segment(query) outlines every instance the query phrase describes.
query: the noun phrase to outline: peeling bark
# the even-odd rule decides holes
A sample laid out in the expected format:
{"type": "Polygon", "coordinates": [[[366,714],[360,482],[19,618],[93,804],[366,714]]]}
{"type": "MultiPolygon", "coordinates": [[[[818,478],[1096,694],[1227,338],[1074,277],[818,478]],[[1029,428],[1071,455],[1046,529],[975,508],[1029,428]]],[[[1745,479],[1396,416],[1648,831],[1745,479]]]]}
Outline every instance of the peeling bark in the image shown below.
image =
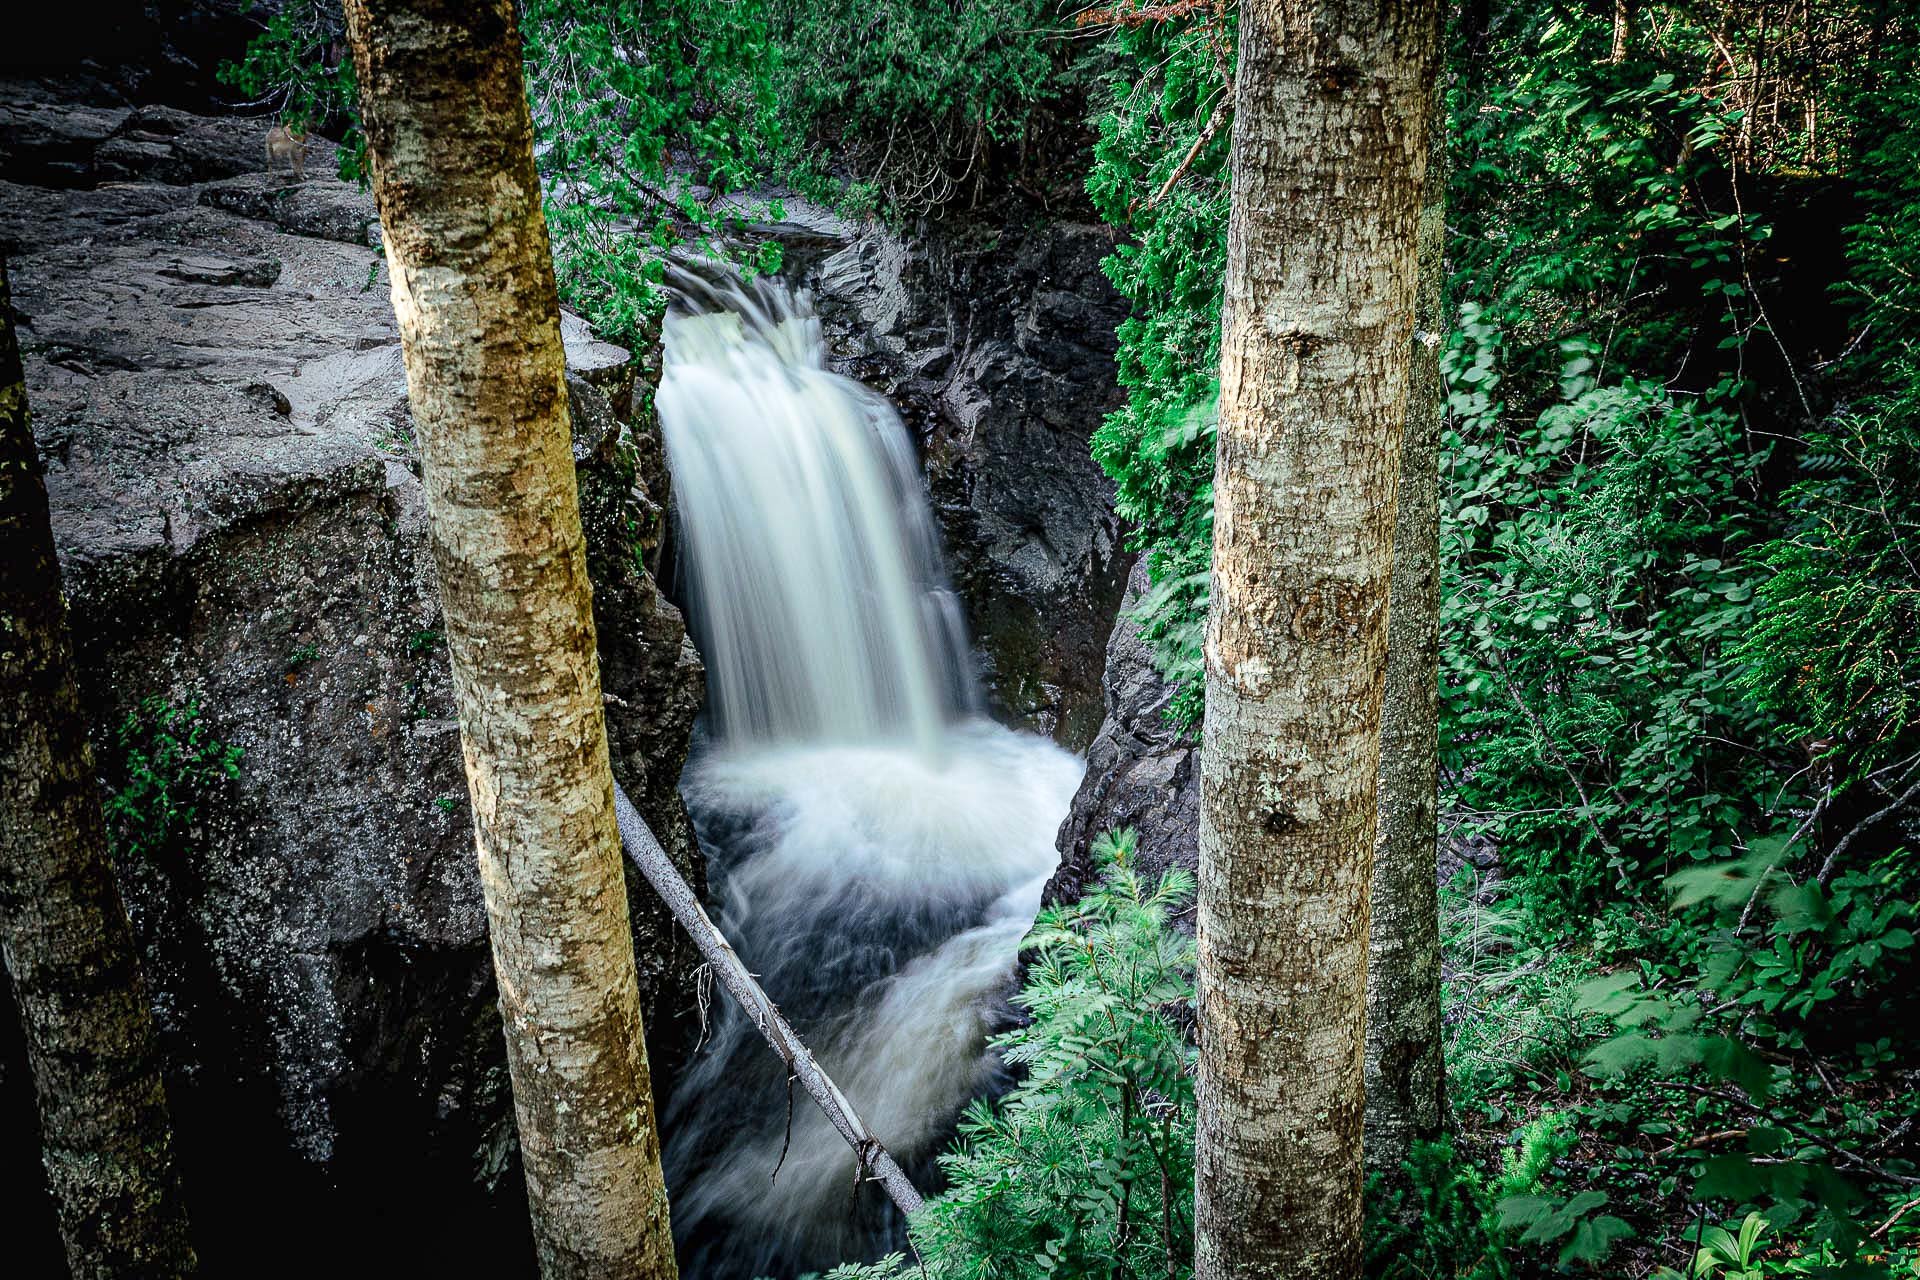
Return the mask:
{"type": "Polygon", "coordinates": [[[1361,1263],[1361,1158],[1369,883],[1377,828],[1376,793],[1395,501],[1414,314],[1417,226],[1427,146],[1435,18],[1431,0],[1245,0],[1242,7],[1223,341],[1211,608],[1208,622],[1198,925],[1201,1052],[1196,1190],[1197,1280],[1358,1277],[1361,1263]]]}
{"type": "Polygon", "coordinates": [[[175,1166],[156,1035],[127,918],[113,878],[94,765],[72,667],[72,648],[42,469],[33,440],[4,264],[0,264],[0,944],[22,1021],[38,1105],[44,1164],[74,1280],[166,1280],[195,1272],[175,1166]]]}
{"type": "Polygon", "coordinates": [[[346,7],[405,362],[442,599],[537,1253],[546,1280],[643,1280],[676,1275],[634,965],[570,436],[557,296],[533,155],[517,28],[509,0],[350,0],[346,7]]]}
{"type": "Polygon", "coordinates": [[[1371,886],[1365,1139],[1366,1166],[1397,1178],[1413,1143],[1438,1137],[1444,1109],[1440,992],[1441,959],[1437,883],[1437,734],[1440,493],[1438,459],[1443,409],[1441,370],[1445,229],[1445,114],[1436,89],[1429,119],[1428,165],[1420,214],[1415,325],[1395,529],[1381,738],[1380,839],[1371,886]]]}

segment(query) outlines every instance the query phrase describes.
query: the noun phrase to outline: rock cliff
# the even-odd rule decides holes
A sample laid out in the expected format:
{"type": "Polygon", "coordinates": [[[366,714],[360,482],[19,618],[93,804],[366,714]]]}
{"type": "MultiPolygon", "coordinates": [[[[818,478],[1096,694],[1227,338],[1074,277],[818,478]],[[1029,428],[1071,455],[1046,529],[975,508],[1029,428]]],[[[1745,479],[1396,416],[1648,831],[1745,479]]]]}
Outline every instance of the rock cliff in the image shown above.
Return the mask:
{"type": "Polygon", "coordinates": [[[995,227],[956,216],[900,234],[872,225],[799,243],[803,282],[813,289],[840,369],[889,396],[921,444],[930,490],[990,696],[1003,717],[1083,750],[1099,725],[1102,655],[1130,563],[1112,507],[1112,486],[1089,455],[1089,437],[1120,398],[1114,370],[1115,335],[1126,305],[1099,270],[1113,240],[1105,227],[1073,222],[1020,222],[995,227]]]}
{"type": "MultiPolygon", "coordinates": [[[[486,1274],[532,1273],[483,910],[398,344],[370,198],[315,157],[304,185],[262,174],[264,123],[96,101],[17,83],[0,87],[0,249],[11,262],[36,433],[43,455],[103,782],[131,802],[117,866],[158,1005],[197,1239],[208,1276],[479,1268],[486,1274]],[[213,741],[242,749],[233,778],[203,777],[184,761],[213,741]]],[[[568,324],[570,383],[615,770],[678,862],[699,881],[697,851],[675,787],[702,694],[700,661],[646,568],[665,500],[657,443],[626,422],[634,375],[626,355],[568,324]]],[[[659,1057],[672,1059],[672,1022],[690,1007],[694,957],[642,885],[632,896],[637,954],[659,1057]]],[[[0,1159],[30,1175],[36,1150],[11,1012],[0,1013],[0,1159]]]]}
{"type": "MultiPolygon", "coordinates": [[[[1152,880],[1173,864],[1197,871],[1200,789],[1198,736],[1173,727],[1163,715],[1173,691],[1152,665],[1150,652],[1129,615],[1148,584],[1145,560],[1137,561],[1107,647],[1103,682],[1104,718],[1087,754],[1087,770],[1056,840],[1062,860],[1043,893],[1045,903],[1078,901],[1092,873],[1092,845],[1103,834],[1131,827],[1138,838],[1133,864],[1152,880]]],[[[1193,917],[1187,912],[1176,921],[1191,930],[1193,917]]]]}

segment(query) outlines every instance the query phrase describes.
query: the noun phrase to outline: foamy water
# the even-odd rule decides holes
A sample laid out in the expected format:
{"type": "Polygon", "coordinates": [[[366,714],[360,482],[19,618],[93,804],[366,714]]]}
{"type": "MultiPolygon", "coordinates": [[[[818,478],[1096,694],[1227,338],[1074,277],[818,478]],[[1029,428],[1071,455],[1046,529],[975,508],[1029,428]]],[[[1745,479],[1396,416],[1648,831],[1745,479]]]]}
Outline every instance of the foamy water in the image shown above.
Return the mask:
{"type": "MultiPolygon", "coordinates": [[[[993,1083],[998,1068],[984,1042],[1004,1021],[1016,952],[1056,858],[1054,837],[1081,776],[1080,760],[1047,741],[982,719],[959,609],[945,577],[909,437],[884,399],[826,371],[818,324],[802,305],[767,287],[714,292],[725,313],[670,316],[659,406],[679,512],[692,625],[710,669],[708,731],[681,783],[709,862],[718,923],[877,1135],[924,1184],[959,1109],[993,1083]]],[[[782,1065],[732,1005],[716,1004],[708,1037],[683,1075],[663,1118],[673,1219],[690,1276],[786,1275],[873,1255],[900,1238],[896,1215],[874,1188],[856,1188],[854,1158],[800,1090],[789,1091],[782,1065]]]]}

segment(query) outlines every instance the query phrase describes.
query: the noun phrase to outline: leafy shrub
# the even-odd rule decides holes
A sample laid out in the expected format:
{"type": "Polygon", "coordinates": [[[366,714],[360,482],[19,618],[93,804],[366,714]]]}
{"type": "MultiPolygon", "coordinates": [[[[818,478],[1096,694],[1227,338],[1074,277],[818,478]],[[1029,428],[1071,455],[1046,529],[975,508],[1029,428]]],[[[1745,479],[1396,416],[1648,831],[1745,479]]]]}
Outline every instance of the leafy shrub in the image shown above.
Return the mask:
{"type": "Polygon", "coordinates": [[[1061,92],[1064,82],[1047,30],[1055,6],[1044,0],[771,0],[771,23],[780,57],[778,101],[783,104],[784,129],[794,148],[779,175],[855,211],[878,210],[896,219],[911,218],[945,204],[986,174],[990,143],[1023,140],[1038,107],[1061,92]]]}
{"type": "Polygon", "coordinates": [[[1581,905],[1693,858],[1728,856],[1739,827],[1758,818],[1773,763],[1736,745],[1764,737],[1765,722],[1745,700],[1739,669],[1723,652],[1751,621],[1756,573],[1742,558],[1751,526],[1743,480],[1758,463],[1734,413],[1679,400],[1663,388],[1637,380],[1596,387],[1580,353],[1568,356],[1563,380],[1571,394],[1521,425],[1497,402],[1497,364],[1480,363],[1501,341],[1483,314],[1470,307],[1445,364],[1454,389],[1443,503],[1443,755],[1461,804],[1503,843],[1503,861],[1547,892],[1581,905]]]}
{"type": "Polygon", "coordinates": [[[1920,257],[1920,27],[1889,22],[1875,76],[1855,82],[1848,104],[1859,117],[1858,187],[1865,217],[1845,232],[1849,273],[1835,288],[1855,312],[1858,335],[1842,368],[1847,391],[1857,398],[1811,428],[1784,506],[1794,516],[1790,527],[1762,553],[1771,575],[1760,590],[1762,611],[1741,648],[1753,693],[1781,716],[1789,733],[1823,744],[1836,791],[1864,783],[1876,811],[1914,784],[1920,752],[1920,520],[1920,281],[1911,268],[1920,257]]]}
{"type": "Polygon", "coordinates": [[[1184,1030],[1192,1014],[1194,941],[1168,926],[1168,916],[1192,898],[1192,874],[1174,867],[1151,887],[1132,869],[1133,832],[1102,836],[1093,849],[1098,876],[1079,903],[1043,909],[1028,937],[1030,967],[1017,1003],[1032,1019],[994,1042],[1024,1072],[1019,1084],[995,1102],[977,1101],[963,1117],[955,1147],[940,1160],[950,1185],[909,1224],[915,1261],[899,1256],[834,1269],[828,1280],[876,1280],[914,1275],[998,1280],[1105,1275],[1191,1276],[1193,1237],[1194,1050],[1184,1030]]]}
{"type": "Polygon", "coordinates": [[[253,98],[251,105],[272,105],[278,121],[298,131],[336,129],[343,135],[338,157],[338,176],[347,181],[361,180],[367,172],[365,139],[358,126],[357,87],[353,62],[346,50],[345,25],[339,0],[295,0],[266,18],[264,29],[248,45],[240,58],[217,68],[216,78],[253,98]]]}
{"type": "Polygon", "coordinates": [[[1546,932],[1530,902],[1515,892],[1455,884],[1442,889],[1441,902],[1446,979],[1443,989],[1444,1056],[1455,1113],[1463,1125],[1500,1125],[1514,1122],[1543,1095],[1552,1096],[1579,1066],[1583,1052],[1606,1033],[1606,1020],[1581,1006],[1580,989],[1596,975],[1592,955],[1562,946],[1542,947],[1539,940],[1546,932]]]}
{"type": "Polygon", "coordinates": [[[105,798],[104,809],[118,855],[141,861],[181,851],[200,819],[203,809],[217,798],[225,784],[238,777],[242,748],[217,741],[201,718],[197,703],[177,704],[149,697],[128,714],[115,736],[119,757],[118,779],[105,798]]]}
{"type": "Polygon", "coordinates": [[[1883,1199],[1909,1194],[1915,1163],[1881,1140],[1920,1121],[1920,1100],[1884,1079],[1897,1028],[1915,1025],[1911,975],[1917,861],[1906,853],[1893,854],[1869,870],[1797,881],[1785,872],[1786,837],[1756,842],[1748,854],[1726,865],[1694,867],[1673,877],[1677,908],[1706,912],[1719,927],[1703,933],[1691,954],[1654,956],[1590,984],[1585,1001],[1615,1024],[1615,1034],[1591,1050],[1589,1070],[1629,1099],[1636,1116],[1659,1115],[1655,1097],[1691,1096],[1697,1136],[1666,1141],[1661,1152],[1681,1168],[1673,1183],[1690,1182],[1689,1197],[1762,1212],[1773,1227],[1798,1226],[1812,1246],[1851,1260],[1860,1252],[1883,1199]],[[1742,922],[1757,913],[1763,924],[1757,941],[1743,936],[1742,922]]]}
{"type": "Polygon", "coordinates": [[[1158,668],[1178,687],[1167,714],[1188,725],[1199,718],[1203,696],[1200,654],[1210,566],[1215,413],[1229,196],[1230,74],[1238,22],[1233,5],[1160,6],[1127,0],[1096,15],[1108,25],[1098,56],[1095,98],[1097,134],[1087,190],[1102,217],[1128,234],[1102,266],[1132,310],[1118,331],[1118,377],[1128,399],[1093,435],[1093,455],[1116,485],[1116,509],[1131,527],[1131,545],[1147,553],[1153,586],[1136,612],[1158,668]]]}
{"type": "Polygon", "coordinates": [[[1151,887],[1130,866],[1133,837],[1124,833],[1101,841],[1095,855],[1105,874],[1078,904],[1043,910],[1026,942],[1035,953],[1017,1003],[1033,1020],[996,1041],[1006,1058],[1024,1072],[1020,1083],[996,1103],[977,1102],[965,1113],[955,1149],[941,1160],[950,1185],[912,1224],[913,1242],[929,1274],[936,1276],[1077,1276],[1093,1274],[1187,1274],[1191,1271],[1194,1104],[1193,1053],[1180,1026],[1192,1003],[1193,942],[1165,922],[1194,892],[1191,875],[1176,867],[1151,887]]]}
{"type": "Polygon", "coordinates": [[[1399,1179],[1376,1175],[1369,1179],[1366,1274],[1373,1280],[1510,1280],[1516,1273],[1514,1245],[1524,1242],[1556,1244],[1565,1236],[1573,1237],[1560,1247],[1566,1260],[1603,1256],[1619,1220],[1592,1213],[1601,1203],[1590,1195],[1556,1196],[1545,1190],[1554,1165],[1572,1146],[1566,1115],[1548,1112],[1523,1125],[1492,1175],[1461,1155],[1452,1137],[1414,1145],[1399,1179]]]}

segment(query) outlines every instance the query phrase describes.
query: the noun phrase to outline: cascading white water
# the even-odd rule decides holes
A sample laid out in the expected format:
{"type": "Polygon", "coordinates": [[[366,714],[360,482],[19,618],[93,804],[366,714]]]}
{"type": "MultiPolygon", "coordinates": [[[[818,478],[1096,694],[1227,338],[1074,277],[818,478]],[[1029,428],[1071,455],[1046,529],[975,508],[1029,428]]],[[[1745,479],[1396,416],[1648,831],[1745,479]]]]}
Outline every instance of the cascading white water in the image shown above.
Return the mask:
{"type": "Polygon", "coordinates": [[[690,557],[691,601],[710,672],[710,715],[718,738],[730,742],[863,742],[908,737],[924,751],[936,751],[945,723],[957,712],[978,710],[957,604],[942,580],[937,536],[920,490],[911,445],[887,401],[824,368],[819,321],[763,284],[757,294],[722,294],[735,309],[672,316],[665,331],[665,364],[657,399],[690,557]]]}
{"type": "MultiPolygon", "coordinates": [[[[985,1041],[1003,1015],[1017,949],[1055,859],[1054,835],[1081,774],[1078,760],[1043,739],[983,719],[957,604],[943,577],[937,539],[904,428],[883,398],[826,370],[818,320],[764,281],[753,291],[700,287],[710,307],[670,315],[658,405],[674,486],[693,629],[709,666],[709,723],[681,785],[707,855],[721,926],[881,1139],[925,1182],[956,1113],[995,1078],[985,1041]]],[[[716,1005],[709,1033],[682,1078],[664,1118],[673,1219],[690,1276],[780,1275],[873,1255],[898,1238],[899,1225],[876,1191],[855,1188],[853,1157],[802,1094],[790,1106],[783,1068],[736,1009],[716,1005]]]]}

